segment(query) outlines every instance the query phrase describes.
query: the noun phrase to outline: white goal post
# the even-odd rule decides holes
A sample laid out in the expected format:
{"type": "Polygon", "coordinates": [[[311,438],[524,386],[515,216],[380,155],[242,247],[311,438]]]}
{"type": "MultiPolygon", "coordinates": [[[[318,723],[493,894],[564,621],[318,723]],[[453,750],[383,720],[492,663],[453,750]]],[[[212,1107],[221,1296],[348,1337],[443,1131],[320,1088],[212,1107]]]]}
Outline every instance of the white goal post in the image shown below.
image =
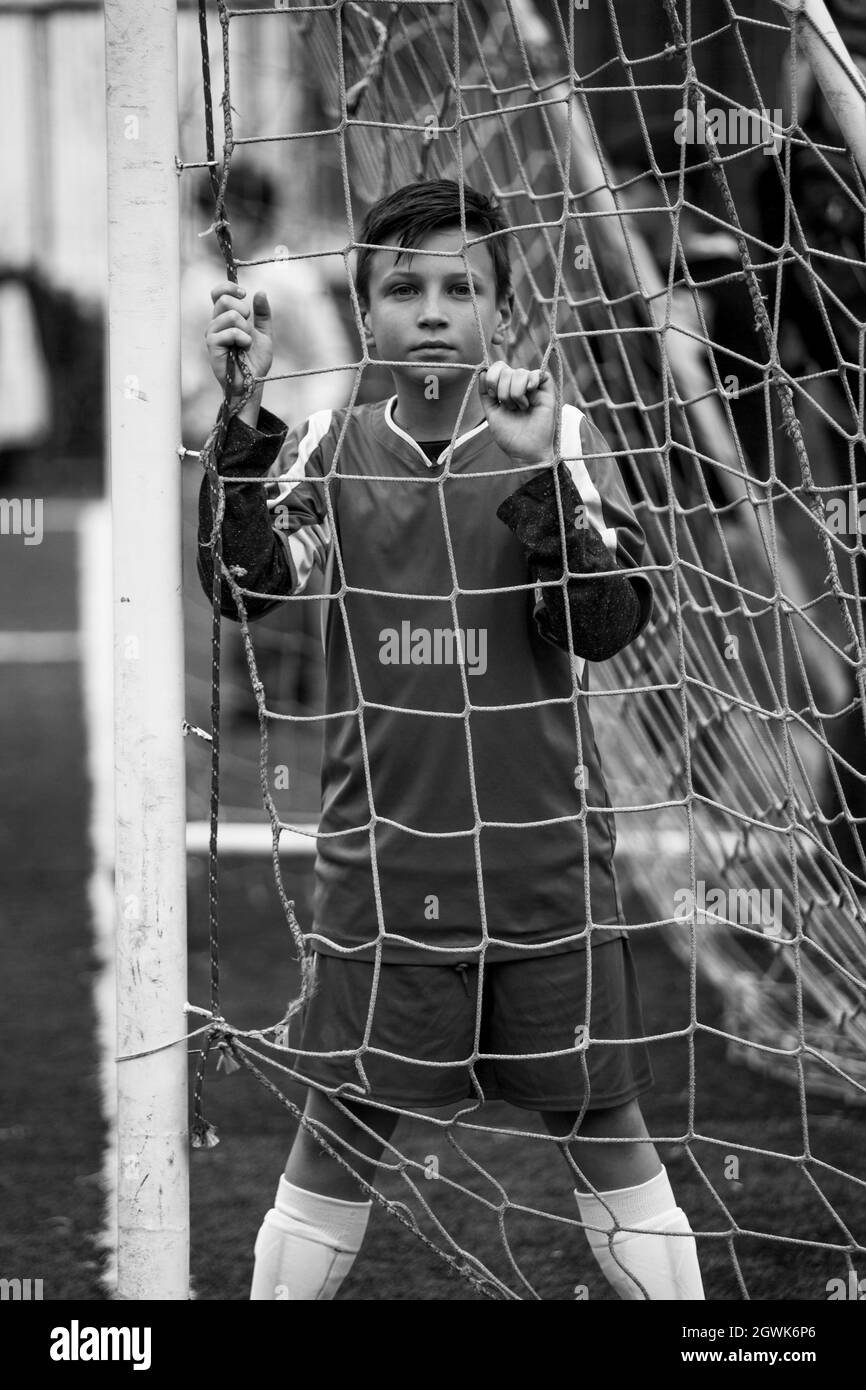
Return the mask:
{"type": "Polygon", "coordinates": [[[862,173],[866,178],[866,80],[853,61],[823,0],[774,0],[787,14],[799,47],[807,60],[839,125],[841,131],[862,173]]]}
{"type": "Polygon", "coordinates": [[[106,108],[108,166],[109,344],[108,384],[112,520],[115,707],[116,877],[115,886],[118,1021],[118,1298],[134,1300],[189,1298],[189,1181],[188,1177],[185,785],[183,744],[184,668],[181,571],[180,410],[177,34],[176,0],[105,0],[106,108]]]}

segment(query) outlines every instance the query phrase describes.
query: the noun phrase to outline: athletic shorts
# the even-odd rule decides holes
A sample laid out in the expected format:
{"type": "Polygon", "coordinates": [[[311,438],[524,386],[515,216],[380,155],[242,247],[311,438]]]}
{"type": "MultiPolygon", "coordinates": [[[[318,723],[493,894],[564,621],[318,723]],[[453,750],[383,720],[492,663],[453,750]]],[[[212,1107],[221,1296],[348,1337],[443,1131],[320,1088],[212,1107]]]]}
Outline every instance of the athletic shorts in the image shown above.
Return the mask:
{"type": "Polygon", "coordinates": [[[317,953],[315,960],[316,987],[306,1009],[294,1070],[301,1079],[328,1093],[419,1109],[450,1105],[468,1099],[499,1099],[530,1110],[581,1110],[585,1099],[589,1108],[608,1108],[628,1102],[652,1086],[653,1077],[646,1045],[614,1040],[641,1039],[645,1033],[633,959],[626,937],[598,944],[591,951],[591,1002],[587,1013],[587,950],[485,964],[479,1009],[479,968],[477,962],[460,965],[381,965],[368,1037],[365,1041],[374,982],[374,964],[317,953]]]}

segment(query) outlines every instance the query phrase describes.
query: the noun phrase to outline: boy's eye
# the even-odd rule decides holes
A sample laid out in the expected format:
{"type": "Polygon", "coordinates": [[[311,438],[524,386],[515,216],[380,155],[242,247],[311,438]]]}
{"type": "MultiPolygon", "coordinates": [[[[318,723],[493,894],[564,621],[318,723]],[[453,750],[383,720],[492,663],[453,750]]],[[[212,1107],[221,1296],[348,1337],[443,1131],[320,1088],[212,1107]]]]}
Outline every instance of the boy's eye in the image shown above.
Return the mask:
{"type": "MultiPolygon", "coordinates": [[[[401,298],[410,297],[417,293],[417,287],[407,282],[403,282],[391,286],[388,290],[389,295],[401,298]]],[[[458,282],[451,286],[451,292],[459,297],[471,298],[472,292],[469,282],[458,282]]]]}

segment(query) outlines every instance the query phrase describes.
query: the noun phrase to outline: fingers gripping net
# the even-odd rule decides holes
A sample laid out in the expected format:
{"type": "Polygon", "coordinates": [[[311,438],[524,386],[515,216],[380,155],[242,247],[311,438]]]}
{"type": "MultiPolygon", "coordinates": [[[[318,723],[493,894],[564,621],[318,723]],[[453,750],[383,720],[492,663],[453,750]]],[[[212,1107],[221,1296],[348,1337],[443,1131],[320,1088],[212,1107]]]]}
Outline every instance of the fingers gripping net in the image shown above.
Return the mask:
{"type": "MultiPolygon", "coordinates": [[[[648,921],[630,924],[631,936],[660,931],[691,974],[687,1025],[651,1033],[650,1044],[675,1040],[689,1057],[681,1129],[658,1140],[678,1144],[709,1205],[699,1248],[726,1250],[742,1296],[749,1296],[734,1241],[745,1236],[835,1252],[840,1265],[861,1250],[846,1218],[864,1181],[815,1157],[809,1135],[813,1094],[855,1104],[866,1096],[864,777],[866,704],[862,590],[864,295],[864,182],[799,55],[782,10],[768,1],[739,7],[721,0],[702,29],[690,4],[660,4],[656,43],[628,46],[623,5],[591,0],[596,42],[589,44],[586,7],[477,0],[365,3],[234,11],[217,3],[223,38],[223,158],[215,189],[215,226],[231,278],[249,262],[234,259],[229,235],[233,163],[280,139],[287,154],[313,131],[234,134],[229,37],[236,27],[267,22],[317,79],[317,151],[339,177],[346,224],[333,246],[351,267],[361,209],[410,179],[446,176],[495,192],[515,233],[516,305],[512,360],[550,365],[560,400],[579,403],[611,443],[647,541],[656,605],[652,626],[616,659],[592,668],[591,709],[619,831],[618,864],[647,904],[648,921]],[[725,1038],[730,1057],[793,1084],[799,1115],[800,1149],[787,1153],[701,1125],[700,1047],[708,1037],[725,1038]],[[730,1194],[714,1180],[701,1146],[752,1154],[798,1172],[820,1200],[829,1224],[779,1234],[738,1218],[730,1194]],[[722,1026],[704,1022],[697,1003],[704,980],[722,994],[722,1026]]],[[[525,1141],[525,1130],[474,1124],[470,1105],[453,1121],[428,1121],[463,1164],[463,1182],[438,1174],[496,1223],[500,1249],[482,1260],[442,1218],[419,1156],[386,1145],[382,1173],[406,1186],[406,1203],[372,1194],[483,1292],[506,1299],[541,1296],[521,1266],[512,1234],[524,1216],[580,1224],[517,1199],[490,1169],[489,1135],[525,1141]]],[[[220,1016],[216,828],[219,805],[219,573],[234,594],[259,715],[261,791],[272,829],[277,893],[302,958],[302,932],[283,884],[278,845],[284,829],[270,779],[269,728],[289,716],[270,708],[244,607],[251,592],[221,564],[215,525],[215,659],[211,866],[212,1001],[207,1045],[248,1068],[298,1114],[271,1076],[294,1075],[279,1055],[310,982],[277,1025],[244,1033],[220,1016]]],[[[203,451],[220,520],[225,485],[213,466],[229,418],[228,405],[203,451]]],[[[337,544],[338,605],[351,647],[342,556],[337,544]]],[[[475,856],[483,922],[484,880],[477,799],[475,856]]],[[[465,734],[472,769],[471,694],[463,671],[465,734]]],[[[370,362],[365,349],[352,366],[354,404],[370,362]]],[[[213,1137],[201,1111],[202,1066],[196,1093],[198,1143],[213,1137]]],[[[330,1135],[318,1136],[346,1165],[359,1158],[330,1135]]],[[[370,846],[375,878],[377,810],[370,795],[370,846]]],[[[363,696],[354,665],[368,791],[363,696]]],[[[378,932],[399,930],[385,919],[377,891],[378,932]]],[[[365,1044],[354,1059],[364,1087],[365,1044]]],[[[455,594],[460,591],[443,510],[455,594]]],[[[363,343],[355,288],[351,312],[363,343]]],[[[210,134],[206,162],[218,168],[210,134]]]]}

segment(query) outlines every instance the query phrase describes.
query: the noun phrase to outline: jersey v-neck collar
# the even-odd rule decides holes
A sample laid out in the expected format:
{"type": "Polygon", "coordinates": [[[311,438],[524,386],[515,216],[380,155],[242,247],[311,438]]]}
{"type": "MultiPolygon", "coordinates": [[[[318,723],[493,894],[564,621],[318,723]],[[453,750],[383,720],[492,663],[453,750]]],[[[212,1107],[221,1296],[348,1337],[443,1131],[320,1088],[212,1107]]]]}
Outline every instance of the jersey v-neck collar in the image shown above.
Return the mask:
{"type": "MultiPolygon", "coordinates": [[[[448,453],[448,446],[441,452],[436,460],[431,460],[417,441],[397,424],[393,417],[393,410],[398,398],[396,394],[386,401],[383,417],[386,428],[412,449],[415,454],[422,459],[428,469],[444,464],[448,453]]],[[[485,419],[471,430],[459,436],[453,445],[454,453],[489,428],[485,419]]]]}

